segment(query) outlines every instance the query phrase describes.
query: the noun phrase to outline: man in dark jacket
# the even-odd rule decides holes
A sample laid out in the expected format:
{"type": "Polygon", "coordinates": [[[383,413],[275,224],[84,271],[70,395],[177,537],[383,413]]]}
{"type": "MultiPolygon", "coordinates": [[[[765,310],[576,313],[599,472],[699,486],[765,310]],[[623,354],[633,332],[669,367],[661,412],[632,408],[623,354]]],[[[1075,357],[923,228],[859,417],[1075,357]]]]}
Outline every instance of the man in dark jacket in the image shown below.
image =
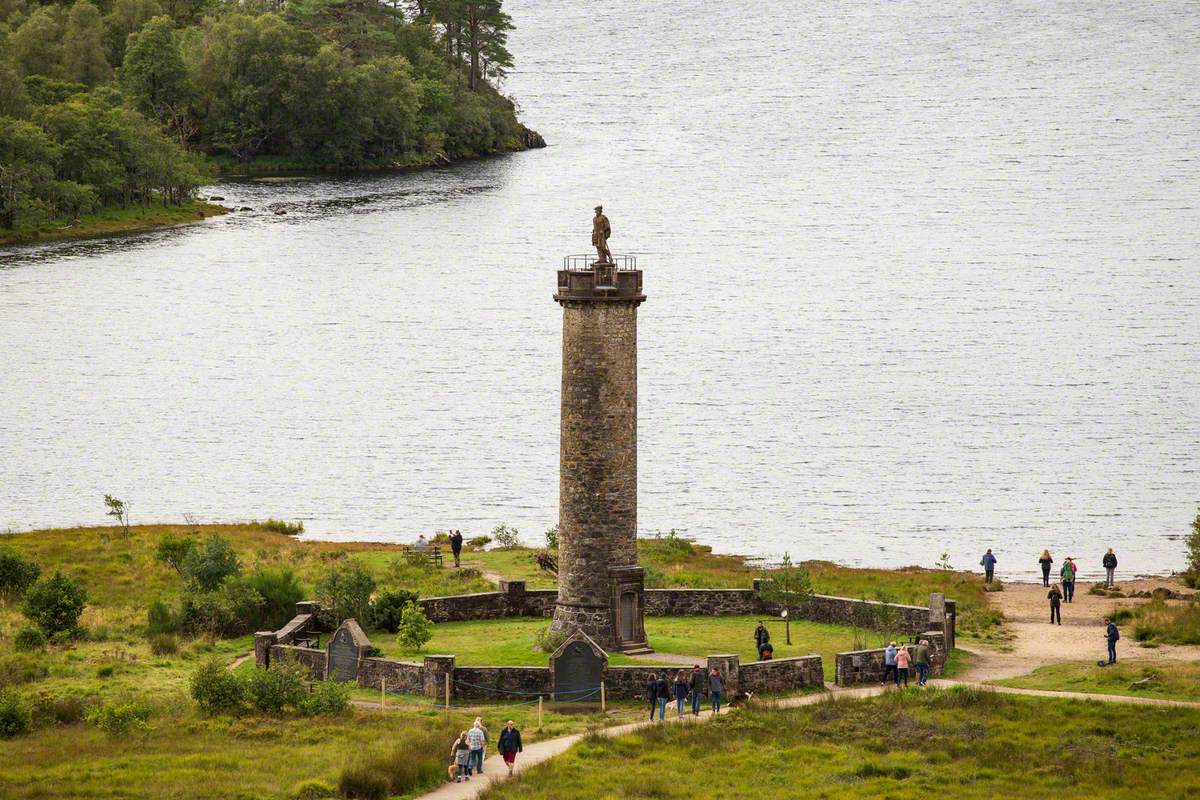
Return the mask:
{"type": "Polygon", "coordinates": [[[649,704],[649,719],[653,722],[655,710],[658,704],[657,676],[650,672],[645,688],[645,697],[649,704]]]}
{"type": "Polygon", "coordinates": [[[705,675],[698,664],[693,667],[689,683],[689,689],[691,697],[692,712],[694,716],[698,716],[700,710],[701,700],[704,693],[705,679],[705,675]]]}
{"type": "Polygon", "coordinates": [[[505,728],[501,731],[498,742],[498,748],[508,768],[510,776],[513,772],[516,753],[521,752],[523,748],[520,731],[515,726],[513,721],[509,720],[505,728]]]}
{"type": "Polygon", "coordinates": [[[1117,625],[1110,618],[1105,619],[1106,628],[1105,637],[1107,642],[1108,656],[1108,664],[1112,664],[1116,662],[1116,643],[1120,637],[1119,631],[1117,625]]]}
{"type": "Polygon", "coordinates": [[[762,621],[759,621],[754,633],[758,655],[760,660],[763,658],[763,653],[766,646],[770,641],[770,635],[768,631],[765,627],[762,621]]]}
{"type": "Polygon", "coordinates": [[[454,560],[455,567],[460,567],[460,559],[463,542],[463,537],[461,531],[454,530],[449,538],[454,560]]]}
{"type": "Polygon", "coordinates": [[[665,671],[660,673],[655,683],[656,689],[656,695],[658,703],[660,722],[665,718],[665,709],[671,695],[670,686],[665,671]]]}
{"type": "Polygon", "coordinates": [[[985,583],[990,584],[993,579],[994,571],[997,560],[993,554],[991,549],[989,548],[981,560],[980,564],[984,567],[985,575],[985,583]]]}
{"type": "Polygon", "coordinates": [[[1117,559],[1111,547],[1104,556],[1102,560],[1102,564],[1106,571],[1106,577],[1105,584],[1106,588],[1112,588],[1114,585],[1114,575],[1117,564],[1117,559]]]}

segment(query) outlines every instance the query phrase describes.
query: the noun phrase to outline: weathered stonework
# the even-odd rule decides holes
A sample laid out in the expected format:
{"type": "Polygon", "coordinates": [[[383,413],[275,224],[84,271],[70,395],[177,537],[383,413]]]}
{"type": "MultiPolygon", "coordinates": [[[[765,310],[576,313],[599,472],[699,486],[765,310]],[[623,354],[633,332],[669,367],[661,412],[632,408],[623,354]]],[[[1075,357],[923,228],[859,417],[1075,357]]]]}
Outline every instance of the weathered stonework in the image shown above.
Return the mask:
{"type": "Polygon", "coordinates": [[[796,657],[747,663],[739,665],[738,676],[740,691],[758,694],[773,694],[790,692],[801,688],[824,687],[824,679],[822,658],[818,655],[796,657]]]}
{"type": "MultiPolygon", "coordinates": [[[[883,647],[868,650],[845,652],[836,654],[835,672],[837,685],[842,687],[865,683],[879,683],[883,679],[885,651],[883,647]]],[[[920,633],[917,637],[928,640],[930,651],[930,677],[938,677],[942,675],[946,659],[945,636],[942,631],[929,631],[920,633]]],[[[909,682],[915,681],[916,671],[915,665],[909,668],[909,682]]],[[[914,652],[916,644],[905,645],[910,654],[914,652]]]]}
{"type": "Polygon", "coordinates": [[[523,581],[505,581],[505,591],[428,598],[417,601],[428,618],[435,623],[527,616],[541,616],[548,617],[552,614],[557,596],[557,590],[527,590],[523,581]]]}
{"type": "Polygon", "coordinates": [[[417,695],[425,694],[424,666],[422,663],[402,661],[382,658],[365,658],[361,661],[358,676],[358,683],[361,688],[381,689],[381,684],[386,691],[417,695]]]}

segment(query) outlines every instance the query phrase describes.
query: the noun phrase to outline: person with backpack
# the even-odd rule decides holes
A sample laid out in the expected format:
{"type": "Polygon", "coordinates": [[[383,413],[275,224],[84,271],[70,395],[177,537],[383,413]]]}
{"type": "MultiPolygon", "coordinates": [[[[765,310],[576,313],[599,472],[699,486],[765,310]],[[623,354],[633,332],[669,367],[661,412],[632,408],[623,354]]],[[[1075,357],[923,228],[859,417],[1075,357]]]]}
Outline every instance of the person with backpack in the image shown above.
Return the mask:
{"type": "Polygon", "coordinates": [[[659,712],[659,720],[662,721],[665,717],[665,708],[671,696],[671,690],[665,671],[661,672],[656,680],[656,697],[658,702],[659,712]]]}
{"type": "Polygon", "coordinates": [[[460,783],[464,778],[469,781],[470,777],[469,765],[470,757],[470,747],[467,737],[467,731],[462,731],[451,748],[451,755],[454,759],[455,769],[455,782],[460,783]]]}
{"type": "Polygon", "coordinates": [[[513,772],[516,754],[523,749],[520,731],[515,726],[513,721],[509,720],[500,734],[498,742],[498,749],[509,771],[510,776],[513,772]]]}
{"type": "Polygon", "coordinates": [[[884,685],[890,676],[895,677],[897,649],[895,641],[891,641],[884,650],[884,670],[880,685],[884,685]]]}
{"type": "Polygon", "coordinates": [[[1050,624],[1056,624],[1061,625],[1061,602],[1063,594],[1056,583],[1050,590],[1047,595],[1050,605],[1050,624]]]}
{"type": "Polygon", "coordinates": [[[1117,559],[1112,548],[1109,548],[1104,556],[1102,560],[1102,564],[1106,571],[1105,588],[1111,588],[1114,586],[1114,575],[1117,564],[1117,559]]]}
{"type": "Polygon", "coordinates": [[[685,704],[689,690],[688,682],[682,669],[679,669],[672,683],[672,689],[677,707],[677,716],[682,717],[684,713],[685,704]]]}
{"type": "Polygon", "coordinates": [[[1105,618],[1105,636],[1107,644],[1108,656],[1108,664],[1115,664],[1117,659],[1116,652],[1116,644],[1120,637],[1119,631],[1115,622],[1110,618],[1105,618]]]}
{"type": "Polygon", "coordinates": [[[993,579],[994,571],[997,560],[990,547],[982,558],[980,564],[984,567],[985,575],[985,583],[990,584],[993,579]]]}
{"type": "Polygon", "coordinates": [[[1060,569],[1060,576],[1062,587],[1063,599],[1068,603],[1073,602],[1074,586],[1077,568],[1072,558],[1067,556],[1060,569]]]}
{"type": "Polygon", "coordinates": [[[703,672],[697,663],[693,668],[689,683],[689,688],[691,699],[692,712],[694,716],[699,716],[702,697],[704,693],[705,677],[703,672]]]}
{"type": "Polygon", "coordinates": [[[1041,568],[1044,587],[1049,587],[1049,578],[1053,559],[1048,549],[1045,549],[1039,561],[1041,568]]]}

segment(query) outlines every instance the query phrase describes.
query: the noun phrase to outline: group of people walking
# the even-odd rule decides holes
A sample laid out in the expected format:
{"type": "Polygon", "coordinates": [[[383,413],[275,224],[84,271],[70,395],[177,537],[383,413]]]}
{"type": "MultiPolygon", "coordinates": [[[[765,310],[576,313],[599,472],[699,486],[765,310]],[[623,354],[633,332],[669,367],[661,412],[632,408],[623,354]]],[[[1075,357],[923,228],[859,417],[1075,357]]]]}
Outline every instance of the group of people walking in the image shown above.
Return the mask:
{"type": "MultiPolygon", "coordinates": [[[[449,768],[449,777],[456,782],[469,781],[473,773],[483,774],[485,750],[488,742],[488,733],[480,717],[476,717],[471,728],[462,732],[456,739],[451,748],[452,763],[449,768]]],[[[514,721],[509,720],[500,733],[497,746],[511,776],[514,768],[516,754],[523,750],[520,730],[516,728],[514,721]]]]}
{"type": "Polygon", "coordinates": [[[682,669],[678,670],[674,678],[669,680],[666,670],[657,673],[649,673],[645,688],[645,697],[649,704],[649,719],[654,720],[656,709],[660,721],[664,719],[667,705],[673,698],[676,704],[677,716],[683,717],[689,698],[692,715],[699,715],[703,698],[707,694],[710,698],[712,714],[718,713],[721,707],[724,690],[724,681],[719,669],[714,667],[706,673],[697,663],[689,675],[682,669]]]}
{"type": "Polygon", "coordinates": [[[910,654],[908,646],[898,647],[896,641],[891,641],[884,650],[884,672],[880,684],[884,685],[890,676],[898,688],[902,684],[908,686],[910,670],[915,667],[918,686],[926,686],[930,669],[930,651],[928,640],[920,639],[910,654]]]}

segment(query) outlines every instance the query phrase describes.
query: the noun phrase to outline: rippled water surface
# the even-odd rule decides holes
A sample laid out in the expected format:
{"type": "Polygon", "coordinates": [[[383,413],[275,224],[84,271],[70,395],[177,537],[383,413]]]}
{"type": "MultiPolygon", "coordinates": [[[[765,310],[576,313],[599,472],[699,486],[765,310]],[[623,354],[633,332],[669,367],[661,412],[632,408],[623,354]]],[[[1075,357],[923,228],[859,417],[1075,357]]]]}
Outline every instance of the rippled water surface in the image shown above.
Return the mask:
{"type": "Polygon", "coordinates": [[[120,239],[0,251],[0,529],[103,522],[102,493],[130,500],[135,521],[289,516],[320,536],[395,539],[446,526],[482,533],[503,519],[534,539],[556,519],[560,309],[550,300],[560,256],[587,250],[592,205],[603,201],[614,225],[614,251],[638,253],[650,299],[640,309],[640,524],[645,534],[677,527],[722,550],[828,558],[855,564],[931,564],[944,549],[963,568],[994,546],[1002,570],[1033,569],[1044,545],[1091,566],[1110,545],[1132,571],[1179,567],[1182,533],[1197,509],[1200,425],[1200,3],[921,2],[604,3],[510,0],[518,70],[505,85],[550,148],[421,174],[237,183],[218,188],[230,203],[255,209],[194,226],[120,239]]]}

